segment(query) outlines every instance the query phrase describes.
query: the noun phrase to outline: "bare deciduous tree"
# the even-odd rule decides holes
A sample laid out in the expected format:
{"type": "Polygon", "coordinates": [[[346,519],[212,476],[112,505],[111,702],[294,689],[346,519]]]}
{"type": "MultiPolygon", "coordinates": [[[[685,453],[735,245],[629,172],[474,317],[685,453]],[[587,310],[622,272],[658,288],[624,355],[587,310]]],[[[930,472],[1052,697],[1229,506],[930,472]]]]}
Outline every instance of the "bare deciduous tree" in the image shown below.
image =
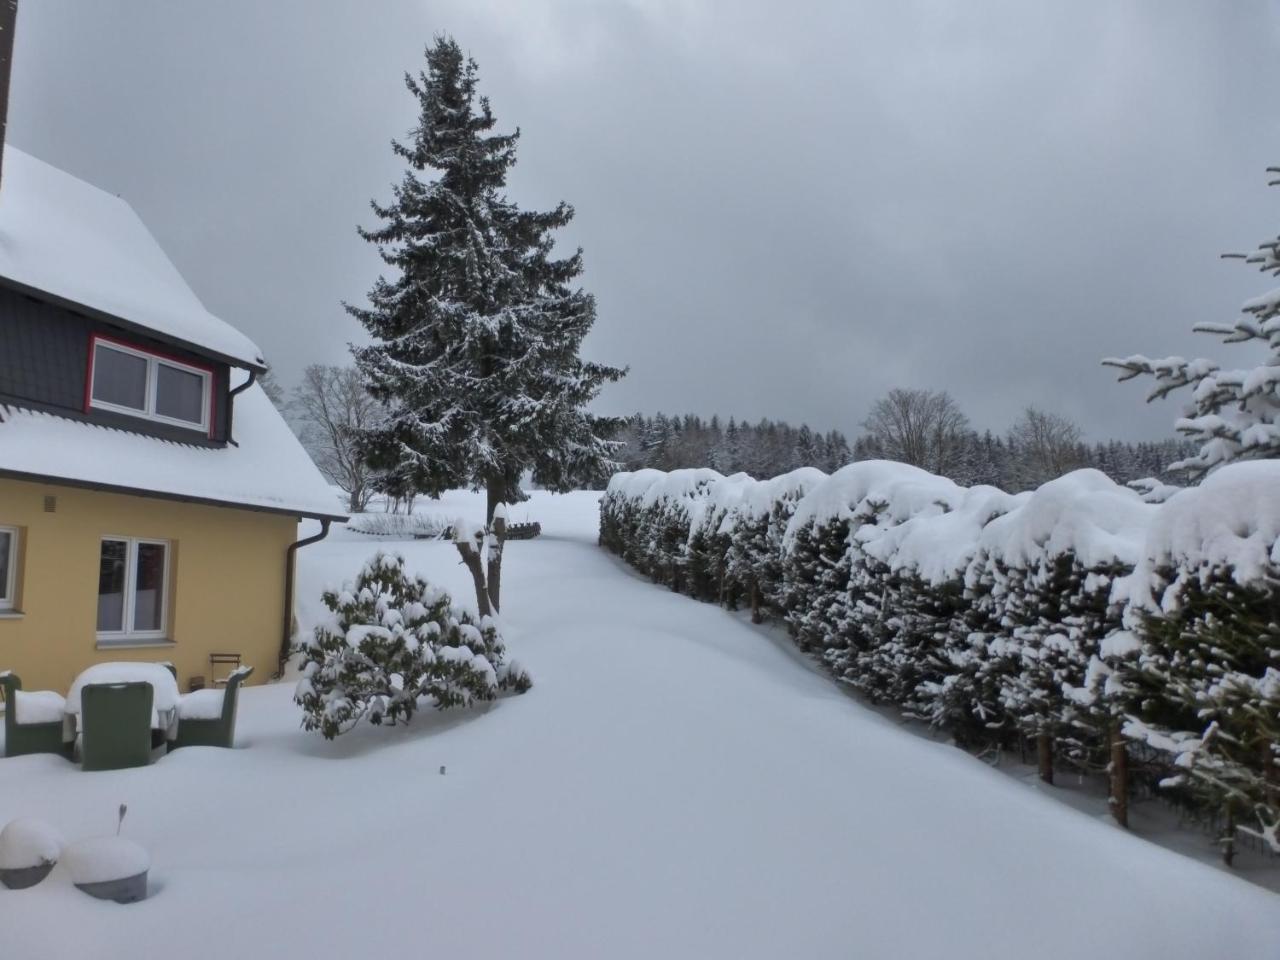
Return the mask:
{"type": "Polygon", "coordinates": [[[367,392],[356,368],[314,364],[305,369],[301,383],[294,389],[289,407],[303,444],[325,476],[347,494],[349,510],[354,513],[365,510],[374,491],[373,484],[374,473],[365,463],[356,444],[361,432],[375,425],[382,416],[381,406],[367,392]]]}
{"type": "Polygon", "coordinates": [[[1017,479],[1024,488],[1031,489],[1070,471],[1083,464],[1082,435],[1078,426],[1065,417],[1028,406],[1010,431],[1009,440],[1016,452],[1017,471],[1020,475],[1017,479]]]}
{"type": "Polygon", "coordinates": [[[941,475],[952,475],[966,449],[969,430],[969,420],[946,391],[900,388],[892,390],[874,404],[863,425],[875,449],[887,458],[914,465],[941,475]]]}

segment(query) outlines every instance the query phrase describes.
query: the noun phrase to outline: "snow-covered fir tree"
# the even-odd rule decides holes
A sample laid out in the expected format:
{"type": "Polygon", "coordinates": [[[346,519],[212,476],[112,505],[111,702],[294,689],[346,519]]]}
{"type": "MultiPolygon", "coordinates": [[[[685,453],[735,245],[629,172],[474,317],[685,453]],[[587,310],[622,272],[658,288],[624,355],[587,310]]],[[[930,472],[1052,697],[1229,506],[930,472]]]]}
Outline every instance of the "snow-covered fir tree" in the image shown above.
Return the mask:
{"type": "Polygon", "coordinates": [[[478,94],[478,68],[452,38],[440,37],[426,51],[426,69],[405,81],[420,106],[420,119],[409,140],[392,145],[408,167],[389,204],[371,204],[382,225],[359,232],[376,247],[392,273],[374,283],[367,306],[347,305],[374,340],[353,352],[369,389],[387,407],[387,419],[362,437],[370,465],[395,477],[399,486],[434,495],[457,486],[486,489],[490,518],[497,504],[523,500],[519,479],[529,469],[536,484],[556,491],[599,480],[612,469],[610,431],[616,424],[593,417],[584,408],[605,383],[620,378],[624,370],[582,360],[578,351],[596,316],[593,296],[571,285],[582,270],[581,250],[561,259],[553,256],[553,231],[569,223],[574,211],[564,202],[549,212],[525,212],[503,194],[507,174],[515,161],[518,132],[498,135],[488,99],[478,94]]]}
{"type": "MultiPolygon", "coordinates": [[[[1103,364],[1122,369],[1121,381],[1144,375],[1155,379],[1147,401],[1157,400],[1188,386],[1191,396],[1175,428],[1198,443],[1198,452],[1172,465],[1197,479],[1222,464],[1239,459],[1280,458],[1280,343],[1280,287],[1243,303],[1241,317],[1230,323],[1197,323],[1192,329],[1220,337],[1224,343],[1260,344],[1268,353],[1263,362],[1253,367],[1229,369],[1205,357],[1191,360],[1176,356],[1156,360],[1142,355],[1104,359],[1103,364]]],[[[1262,272],[1280,276],[1280,237],[1261,243],[1252,253],[1224,255],[1256,266],[1262,272]]],[[[1280,168],[1269,168],[1268,173],[1280,173],[1280,168]]]]}

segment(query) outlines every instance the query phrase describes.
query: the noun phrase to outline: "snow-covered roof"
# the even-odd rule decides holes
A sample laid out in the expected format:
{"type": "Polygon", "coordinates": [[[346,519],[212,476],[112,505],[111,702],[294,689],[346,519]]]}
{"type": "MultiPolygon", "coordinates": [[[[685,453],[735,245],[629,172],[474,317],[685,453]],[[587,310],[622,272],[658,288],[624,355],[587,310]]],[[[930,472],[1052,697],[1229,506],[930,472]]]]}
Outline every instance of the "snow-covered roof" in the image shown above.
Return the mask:
{"type": "Polygon", "coordinates": [[[264,364],[261,350],[247,337],[207,311],[127,202],[5,143],[0,194],[0,278],[115,319],[124,326],[151,332],[158,337],[248,368],[261,369],[264,364]]]}
{"type": "Polygon", "coordinates": [[[0,475],[59,481],[109,489],[312,517],[346,519],[332,489],[270,401],[256,384],[234,398],[233,445],[210,447],[189,445],[24,408],[0,405],[0,475]]]}

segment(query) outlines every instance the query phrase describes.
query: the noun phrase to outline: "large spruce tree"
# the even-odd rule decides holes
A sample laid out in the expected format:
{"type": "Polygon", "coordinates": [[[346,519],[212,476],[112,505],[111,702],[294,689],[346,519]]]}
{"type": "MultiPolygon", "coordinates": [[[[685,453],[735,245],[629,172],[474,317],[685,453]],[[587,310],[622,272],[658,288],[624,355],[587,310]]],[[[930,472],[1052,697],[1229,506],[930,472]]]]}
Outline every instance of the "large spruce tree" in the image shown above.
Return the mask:
{"type": "Polygon", "coordinates": [[[623,370],[581,360],[578,349],[595,320],[594,297],[571,284],[582,270],[581,249],[565,258],[554,258],[552,231],[569,223],[574,211],[565,202],[548,212],[525,212],[503,194],[507,174],[515,161],[518,132],[498,135],[488,99],[477,94],[478,67],[450,37],[439,37],[426,51],[426,69],[404,79],[420,105],[420,121],[407,142],[393,141],[393,149],[409,166],[388,205],[371,204],[382,226],[359,232],[377,248],[392,274],[378,279],[369,294],[369,307],[346,305],[372,336],[374,343],[353,350],[369,391],[387,407],[387,418],[361,438],[369,464],[407,488],[432,495],[460,486],[487,490],[487,522],[492,522],[496,505],[525,499],[518,482],[527,469],[538,484],[560,492],[607,475],[611,468],[611,422],[592,417],[584,408],[605,382],[621,378],[623,370]]]}

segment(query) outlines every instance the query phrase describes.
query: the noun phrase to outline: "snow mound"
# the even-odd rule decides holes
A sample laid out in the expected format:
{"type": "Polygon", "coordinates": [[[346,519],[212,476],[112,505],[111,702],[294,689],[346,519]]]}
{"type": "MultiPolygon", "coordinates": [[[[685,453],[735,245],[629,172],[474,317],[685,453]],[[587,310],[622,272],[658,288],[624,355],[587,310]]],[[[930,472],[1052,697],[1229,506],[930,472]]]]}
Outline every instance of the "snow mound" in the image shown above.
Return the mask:
{"type": "Polygon", "coordinates": [[[791,544],[799,530],[808,524],[851,519],[856,516],[879,512],[892,524],[929,512],[939,513],[952,509],[963,501],[964,489],[949,479],[936,476],[920,468],[892,461],[868,460],[853,463],[837,471],[813,487],[799,502],[786,531],[783,544],[791,544]]]}
{"type": "Polygon", "coordinates": [[[1140,558],[1146,534],[1158,507],[1144,502],[1139,492],[1120,485],[1096,469],[1077,470],[1036,488],[1022,504],[983,527],[979,545],[985,556],[1008,567],[1031,568],[1059,556],[1072,553],[1085,568],[1116,562],[1132,567],[1140,558]]]}
{"type": "Polygon", "coordinates": [[[700,497],[716,482],[724,479],[722,474],[709,468],[690,468],[671,471],[661,475],[657,482],[647,485],[639,499],[642,506],[648,508],[659,504],[683,501],[692,501],[700,497]]]}
{"type": "Polygon", "coordinates": [[[15,721],[21,724],[35,724],[61,722],[66,711],[66,699],[52,691],[32,691],[16,690],[14,696],[15,721]]]}
{"type": "Polygon", "coordinates": [[[1280,566],[1280,460],[1261,460],[1232,463],[1209,475],[1199,486],[1179,491],[1161,505],[1150,527],[1143,552],[1144,565],[1149,568],[1174,567],[1192,569],[1229,567],[1235,580],[1242,585],[1258,583],[1280,566]]]}
{"type": "Polygon", "coordinates": [[[25,869],[57,862],[65,845],[65,841],[57,829],[42,820],[30,818],[12,820],[0,832],[0,869],[7,870],[25,869]]]}
{"type": "Polygon", "coordinates": [[[882,531],[873,539],[867,538],[862,549],[894,570],[912,572],[934,585],[961,575],[976,553],[983,529],[993,520],[1017,510],[1030,497],[1029,493],[1013,495],[991,486],[978,486],[965,490],[961,501],[947,512],[913,517],[882,531]]]}
{"type": "Polygon", "coordinates": [[[180,720],[214,720],[221,719],[225,696],[225,691],[221,689],[203,689],[181,696],[178,707],[178,715],[180,720]]]}
{"type": "Polygon", "coordinates": [[[129,878],[150,870],[151,861],[148,852],[136,842],[120,836],[109,836],[82,840],[65,847],[63,861],[70,873],[72,882],[78,885],[98,883],[129,878]]]}
{"type": "Polygon", "coordinates": [[[775,504],[785,500],[798,500],[829,476],[822,471],[811,467],[803,467],[767,480],[759,481],[744,492],[735,512],[746,520],[758,520],[769,516],[775,504]]]}

